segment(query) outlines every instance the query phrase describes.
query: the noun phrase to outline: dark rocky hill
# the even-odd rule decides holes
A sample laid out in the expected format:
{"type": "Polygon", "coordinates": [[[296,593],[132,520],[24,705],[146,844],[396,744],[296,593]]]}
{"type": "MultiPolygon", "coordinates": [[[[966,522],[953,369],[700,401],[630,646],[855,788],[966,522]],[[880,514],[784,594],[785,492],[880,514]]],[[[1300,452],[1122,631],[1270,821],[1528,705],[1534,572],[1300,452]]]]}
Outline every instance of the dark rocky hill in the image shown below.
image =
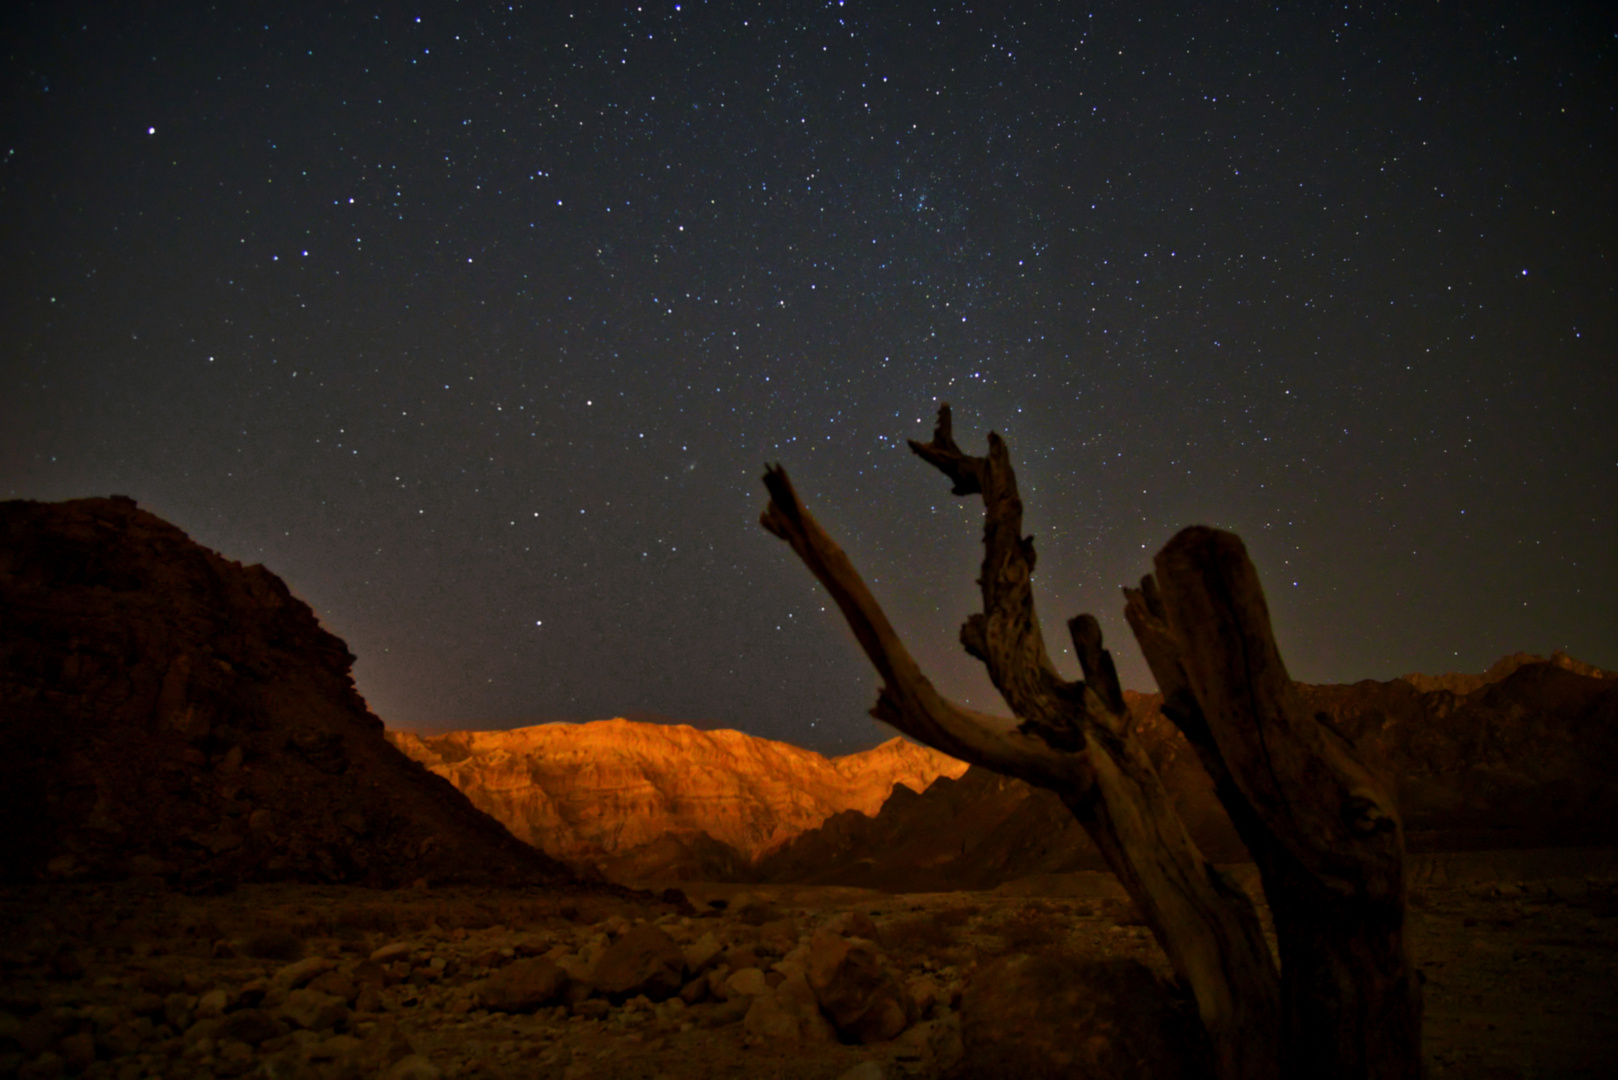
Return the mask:
{"type": "MultiPolygon", "coordinates": [[[[1618,676],[1558,654],[1549,659],[1521,654],[1503,659],[1482,676],[1453,675],[1327,686],[1300,685],[1307,704],[1356,744],[1363,758],[1396,783],[1411,851],[1618,844],[1618,676]]],[[[1105,867],[1099,853],[1065,807],[1048,792],[974,768],[955,781],[943,776],[920,795],[899,789],[874,818],[852,812],[840,814],[767,856],[752,869],[764,881],[851,885],[901,891],[990,888],[1019,877],[1105,867]]],[[[1189,746],[1161,713],[1157,695],[1129,694],[1130,709],[1164,781],[1200,847],[1218,861],[1238,861],[1247,857],[1189,746]]]]}
{"type": "Polygon", "coordinates": [[[206,549],[125,497],[52,503],[0,502],[0,876],[13,880],[159,874],[198,887],[261,880],[339,881],[384,886],[415,881],[533,882],[565,879],[567,871],[473,807],[460,792],[392,747],[353,685],[350,652],[275,575],[260,565],[242,566],[206,549]]]}

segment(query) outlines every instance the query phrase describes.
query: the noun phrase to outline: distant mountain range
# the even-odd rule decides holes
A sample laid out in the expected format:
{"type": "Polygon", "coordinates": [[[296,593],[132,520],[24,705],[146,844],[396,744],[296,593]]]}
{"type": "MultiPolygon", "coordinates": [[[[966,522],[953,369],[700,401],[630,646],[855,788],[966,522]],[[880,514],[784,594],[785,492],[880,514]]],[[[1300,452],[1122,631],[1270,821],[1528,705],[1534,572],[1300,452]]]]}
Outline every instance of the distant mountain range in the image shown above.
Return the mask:
{"type": "MultiPolygon", "coordinates": [[[[690,879],[844,884],[900,890],[988,888],[1025,875],[1104,867],[1089,838],[1055,796],[897,739],[868,752],[833,759],[733,731],[708,732],[618,719],[587,724],[550,724],[503,732],[458,732],[425,738],[390,731],[393,743],[456,786],[520,837],[575,865],[593,866],[615,880],[645,882],[690,879]]],[[[1558,653],[1549,658],[1516,653],[1478,674],[1412,675],[1385,682],[1301,687],[1309,706],[1354,742],[1369,764],[1395,778],[1413,851],[1618,841],[1618,676],[1558,653]]],[[[1187,824],[1210,858],[1237,862],[1246,854],[1189,746],[1161,713],[1159,696],[1129,692],[1125,697],[1138,729],[1187,824]]]]}

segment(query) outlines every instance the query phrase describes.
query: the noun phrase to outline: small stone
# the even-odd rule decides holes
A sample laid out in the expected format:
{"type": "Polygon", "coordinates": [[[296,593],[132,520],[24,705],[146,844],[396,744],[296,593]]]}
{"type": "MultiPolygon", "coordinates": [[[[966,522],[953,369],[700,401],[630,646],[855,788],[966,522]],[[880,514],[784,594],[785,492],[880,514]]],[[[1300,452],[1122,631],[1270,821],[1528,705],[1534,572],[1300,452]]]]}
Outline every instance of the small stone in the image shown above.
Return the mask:
{"type": "Polygon", "coordinates": [[[573,1005],[571,1011],[573,1015],[593,1020],[600,1020],[605,1019],[611,1010],[609,1003],[600,999],[593,998],[580,1001],[573,1005]]]}
{"type": "Polygon", "coordinates": [[[796,921],[788,917],[767,922],[760,927],[758,942],[759,949],[774,956],[782,956],[796,948],[799,940],[799,933],[796,921]]]}
{"type": "Polygon", "coordinates": [[[753,926],[760,926],[780,918],[780,914],[770,901],[751,892],[743,892],[734,897],[727,908],[727,915],[753,926]]]}
{"type": "Polygon", "coordinates": [[[711,1006],[703,1006],[697,1017],[697,1026],[708,1029],[725,1026],[742,1020],[750,1010],[755,999],[739,997],[731,1001],[721,1002],[711,1006]]]}
{"type": "Polygon", "coordinates": [[[711,931],[683,948],[683,953],[687,970],[693,974],[700,974],[722,955],[723,947],[711,931]]]}
{"type": "Polygon", "coordinates": [[[756,967],[748,967],[732,973],[725,981],[726,999],[739,995],[756,996],[766,993],[769,988],[763,971],[756,967]]]}
{"type": "Polygon", "coordinates": [[[408,959],[415,947],[411,943],[403,942],[395,942],[380,947],[372,952],[368,958],[373,962],[379,964],[386,964],[399,959],[408,959]]]}
{"type": "Polygon", "coordinates": [[[164,1007],[164,1020],[175,1030],[182,1031],[189,1027],[192,1021],[191,1009],[195,1002],[191,996],[183,992],[175,992],[166,996],[164,1007]]]}
{"type": "Polygon", "coordinates": [[[290,991],[302,987],[317,976],[336,967],[335,962],[327,958],[319,956],[313,956],[296,961],[281,968],[271,977],[266,993],[268,998],[280,998],[290,991]]]}
{"type": "Polygon", "coordinates": [[[334,1027],[347,1018],[349,1011],[346,1004],[341,998],[307,987],[303,987],[290,992],[277,1011],[277,1015],[298,1027],[310,1031],[319,1031],[334,1027]]]}
{"type": "Polygon", "coordinates": [[[917,1017],[925,1017],[940,1001],[944,1000],[944,989],[931,977],[923,976],[909,980],[906,988],[914,1004],[917,1017]]]}
{"type": "Polygon", "coordinates": [[[308,987],[341,999],[350,1004],[354,1001],[358,988],[355,980],[349,975],[337,970],[331,970],[317,976],[308,983],[308,987]]]}
{"type": "Polygon", "coordinates": [[[165,1006],[165,1000],[163,996],[147,991],[134,993],[129,997],[127,1004],[131,1011],[137,1015],[153,1015],[163,1013],[165,1006]]]}
{"type": "Polygon", "coordinates": [[[395,1062],[381,1073],[380,1080],[438,1080],[444,1074],[424,1056],[417,1054],[411,1054],[395,1062]]]}
{"type": "Polygon", "coordinates": [[[216,1038],[221,1022],[220,1018],[208,1018],[197,1020],[184,1032],[182,1037],[187,1044],[194,1045],[206,1039],[211,1042],[216,1038]]]}
{"type": "Polygon", "coordinates": [[[340,1034],[312,1044],[305,1051],[312,1061],[332,1061],[348,1057],[358,1052],[362,1045],[362,1040],[352,1034],[340,1034]]]}
{"type": "Polygon", "coordinates": [[[217,1018],[224,1015],[228,1007],[229,1001],[229,994],[223,988],[216,988],[201,995],[198,999],[193,1015],[199,1020],[217,1018]]]}
{"type": "Polygon", "coordinates": [[[689,1006],[699,1003],[708,997],[708,979],[704,976],[700,976],[689,981],[682,989],[677,999],[689,1006]]]}

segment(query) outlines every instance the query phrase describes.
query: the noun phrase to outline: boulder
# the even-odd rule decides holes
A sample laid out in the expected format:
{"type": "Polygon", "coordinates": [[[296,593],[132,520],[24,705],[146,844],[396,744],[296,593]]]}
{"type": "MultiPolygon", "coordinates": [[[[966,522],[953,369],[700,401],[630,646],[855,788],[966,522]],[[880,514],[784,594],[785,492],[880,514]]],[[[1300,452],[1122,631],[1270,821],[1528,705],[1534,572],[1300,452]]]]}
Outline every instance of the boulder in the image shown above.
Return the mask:
{"type": "Polygon", "coordinates": [[[593,968],[590,981],[597,992],[615,1001],[620,1001],[642,994],[654,1001],[662,1001],[678,993],[684,984],[684,955],[679,945],[662,930],[654,925],[639,925],[629,930],[602,951],[593,968]]]}
{"type": "Polygon", "coordinates": [[[1079,961],[1051,956],[1012,955],[995,962],[976,976],[961,999],[962,1058],[950,1076],[964,1080],[1038,1080],[1103,1075],[1113,1080],[1177,1080],[1206,1075],[1204,1046],[1193,1011],[1179,1003],[1146,967],[1134,960],[1079,961]]]}
{"type": "Polygon", "coordinates": [[[819,1044],[831,1041],[835,1035],[833,1028],[822,1014],[816,997],[805,976],[793,973],[773,989],[755,997],[743,1021],[745,1030],[775,1042],[794,1044],[799,1043],[819,1044]]]}
{"type": "Polygon", "coordinates": [[[892,1039],[905,1029],[913,1009],[904,985],[882,966],[881,959],[872,943],[856,939],[845,939],[825,931],[815,933],[811,943],[807,979],[822,1010],[845,1040],[865,1044],[892,1039]]]}
{"type": "Polygon", "coordinates": [[[552,961],[544,956],[518,960],[496,971],[477,988],[476,996],[481,1006],[490,1010],[514,1013],[529,1012],[559,1000],[567,983],[567,975],[552,961]]]}

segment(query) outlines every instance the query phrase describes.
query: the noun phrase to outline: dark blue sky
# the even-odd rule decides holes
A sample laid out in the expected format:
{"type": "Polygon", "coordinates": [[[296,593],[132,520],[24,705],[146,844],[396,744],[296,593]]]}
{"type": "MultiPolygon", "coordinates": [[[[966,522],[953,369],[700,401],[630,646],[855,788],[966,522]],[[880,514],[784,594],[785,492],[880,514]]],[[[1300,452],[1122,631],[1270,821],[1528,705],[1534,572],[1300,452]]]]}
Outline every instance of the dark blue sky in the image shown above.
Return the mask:
{"type": "Polygon", "coordinates": [[[1254,552],[1294,676],[1320,682],[1483,667],[1502,653],[1559,649],[1618,668],[1618,365],[1615,361],[1614,17],[1599,5],[1126,5],[682,4],[631,5],[11,5],[3,21],[0,198],[0,498],[126,493],[229,557],[272,568],[352,647],[360,690],[390,725],[423,728],[656,711],[838,751],[874,741],[875,679],[810,575],[757,526],[765,461],[784,463],[814,513],[843,542],[936,682],[977,707],[1003,709],[954,635],[974,605],[980,511],[905,449],[947,399],[969,450],[992,428],[1009,438],[1040,554],[1037,584],[1050,639],[1079,610],[1098,613],[1128,686],[1152,687],[1121,617],[1119,589],[1182,524],[1232,527],[1254,552]]]}

